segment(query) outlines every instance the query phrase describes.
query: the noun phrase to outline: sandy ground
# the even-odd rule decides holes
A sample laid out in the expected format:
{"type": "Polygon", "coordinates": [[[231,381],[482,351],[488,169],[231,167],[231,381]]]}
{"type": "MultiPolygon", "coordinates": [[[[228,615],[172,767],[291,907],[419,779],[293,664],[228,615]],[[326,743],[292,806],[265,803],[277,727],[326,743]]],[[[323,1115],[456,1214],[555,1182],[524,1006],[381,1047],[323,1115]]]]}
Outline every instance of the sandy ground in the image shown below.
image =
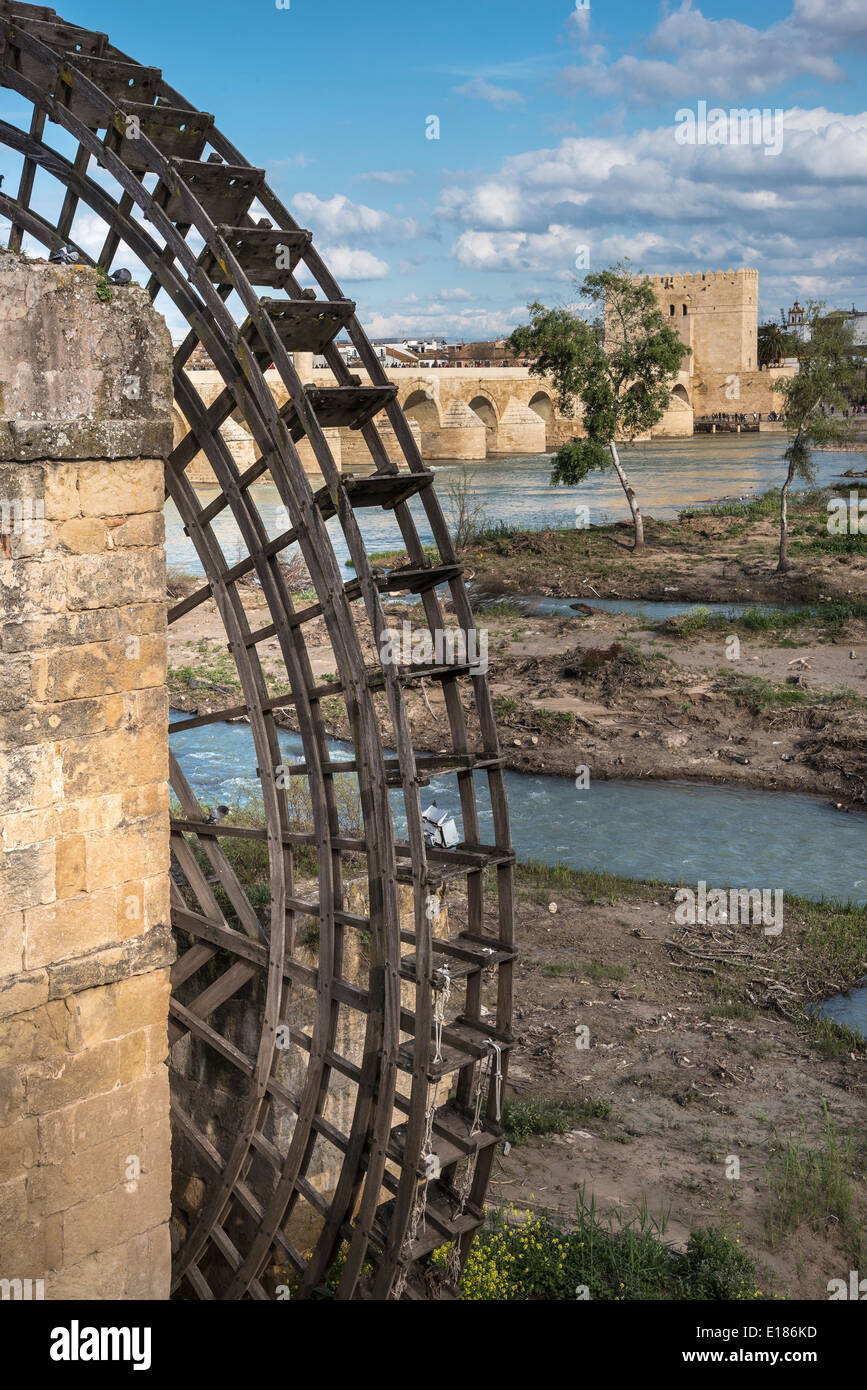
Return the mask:
{"type": "Polygon", "coordinates": [[[510,1065],[507,1093],[521,1100],[540,1096],[610,1102],[611,1117],[580,1119],[571,1132],[518,1144],[496,1161],[490,1198],[523,1208],[556,1211],[569,1220],[582,1185],[603,1211],[618,1209],[632,1219],[645,1202],[653,1218],[665,1221],[665,1238],[680,1247],[694,1227],[722,1224],[768,1274],[762,1291],[809,1299],[825,1298],[828,1278],[847,1276],[858,1238],[838,1220],[802,1221],[793,1229],[771,1233],[768,1182],[775,1134],[794,1137],[804,1149],[821,1150],[824,1125],[830,1121],[840,1144],[852,1143],[844,1166],[851,1182],[855,1226],[863,1225],[867,1196],[867,1159],[863,1123],[867,1086],[864,1055],[821,1056],[794,1017],[806,995],[842,982],[803,977],[797,965],[803,936],[797,923],[787,921],[784,941],[769,941],[758,928],[679,928],[675,922],[672,889],[638,887],[613,901],[588,902],[582,891],[519,889],[520,960],[516,970],[514,1031],[517,1043],[510,1065]],[[589,1049],[575,1047],[578,1026],[589,1028],[589,1049]],[[731,1156],[740,1160],[740,1179],[725,1177],[731,1156]],[[750,962],[747,969],[726,964],[732,955],[750,962]],[[687,950],[664,945],[676,937],[687,950]]]}

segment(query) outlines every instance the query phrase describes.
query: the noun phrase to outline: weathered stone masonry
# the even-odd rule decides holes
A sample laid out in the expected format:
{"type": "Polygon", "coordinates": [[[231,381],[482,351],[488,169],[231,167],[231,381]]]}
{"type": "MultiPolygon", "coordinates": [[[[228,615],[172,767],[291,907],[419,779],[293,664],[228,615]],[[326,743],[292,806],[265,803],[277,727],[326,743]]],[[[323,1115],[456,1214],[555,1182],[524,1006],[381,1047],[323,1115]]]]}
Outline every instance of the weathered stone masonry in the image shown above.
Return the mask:
{"type": "Polygon", "coordinates": [[[163,462],[172,443],[171,343],[143,290],[129,286],[101,300],[94,270],[32,262],[0,252],[0,981],[0,1279],[44,1279],[46,1298],[162,1298],[168,1296],[170,1156],[166,1023],[172,946],[169,922],[165,560],[163,546],[163,462]]]}

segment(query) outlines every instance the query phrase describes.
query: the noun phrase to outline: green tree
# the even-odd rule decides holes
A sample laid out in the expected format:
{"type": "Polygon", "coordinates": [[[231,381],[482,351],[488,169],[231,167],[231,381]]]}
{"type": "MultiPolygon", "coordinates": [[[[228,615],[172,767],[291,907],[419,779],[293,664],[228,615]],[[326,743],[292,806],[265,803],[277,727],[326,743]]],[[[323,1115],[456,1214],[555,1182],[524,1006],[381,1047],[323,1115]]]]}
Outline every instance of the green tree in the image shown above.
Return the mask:
{"type": "Polygon", "coordinates": [[[623,263],[587,276],[577,289],[584,303],[584,316],[565,308],[549,309],[537,301],[528,306],[532,322],[513,331],[509,343],[514,354],[533,357],[532,373],[553,380],[561,410],[568,410],[577,396],[582,404],[586,438],[567,441],[555,455],[550,482],[576,487],[591,471],[613,466],[629,504],[634,526],[634,553],[644,548],[643,521],[637,499],[624,471],[615,441],[617,435],[631,439],[658,423],[669,403],[672,386],[685,354],[690,351],[664,319],[648,278],[636,281],[623,263]]]}
{"type": "Polygon", "coordinates": [[[784,411],[791,437],[783,456],[789,468],[780,493],[780,538],[778,572],[785,573],[790,569],[788,557],[788,496],[795,477],[811,483],[816,478],[812,449],[832,445],[845,446],[852,437],[852,421],[845,415],[863,384],[863,369],[855,347],[853,327],[840,315],[825,315],[823,304],[811,303],[804,314],[809,330],[806,341],[796,344],[799,361],[797,375],[779,385],[785,401],[784,411]],[[834,415],[833,411],[843,411],[843,416],[834,415]]]}
{"type": "Polygon", "coordinates": [[[797,341],[779,325],[772,320],[758,328],[758,365],[762,367],[779,365],[784,357],[797,355],[797,341]]]}

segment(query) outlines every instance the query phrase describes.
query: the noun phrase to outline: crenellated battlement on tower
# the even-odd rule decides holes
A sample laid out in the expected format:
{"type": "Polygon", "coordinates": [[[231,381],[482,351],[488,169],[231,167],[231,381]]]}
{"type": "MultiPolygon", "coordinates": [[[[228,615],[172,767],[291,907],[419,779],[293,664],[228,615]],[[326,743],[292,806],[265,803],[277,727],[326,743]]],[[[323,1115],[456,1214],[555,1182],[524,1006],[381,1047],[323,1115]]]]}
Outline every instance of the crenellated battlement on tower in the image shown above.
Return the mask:
{"type": "Polygon", "coordinates": [[[661,312],[691,351],[688,369],[691,375],[698,376],[708,373],[753,371],[757,369],[758,270],[749,266],[735,269],[635,276],[635,283],[649,282],[661,312]]]}
{"type": "Polygon", "coordinates": [[[671,288],[686,287],[712,283],[736,283],[740,281],[758,283],[758,269],[741,267],[735,270],[723,270],[700,272],[678,272],[671,274],[637,275],[633,277],[636,284],[648,279],[654,288],[671,288]]]}

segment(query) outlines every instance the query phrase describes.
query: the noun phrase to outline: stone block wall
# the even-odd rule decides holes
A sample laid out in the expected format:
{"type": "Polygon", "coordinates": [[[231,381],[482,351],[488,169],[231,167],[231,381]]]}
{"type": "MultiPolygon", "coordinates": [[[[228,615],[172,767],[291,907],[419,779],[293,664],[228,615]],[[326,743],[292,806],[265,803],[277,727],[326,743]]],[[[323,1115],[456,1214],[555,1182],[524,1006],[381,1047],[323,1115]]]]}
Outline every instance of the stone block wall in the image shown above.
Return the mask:
{"type": "Polygon", "coordinates": [[[784,406],[784,398],[779,388],[779,382],[794,375],[794,369],[781,367],[743,372],[704,373],[695,379],[693,387],[693,399],[695,416],[705,416],[716,412],[729,413],[760,414],[764,416],[773,411],[781,411],[784,406]]]}
{"type": "Polygon", "coordinates": [[[722,373],[754,371],[757,367],[758,271],[749,267],[735,270],[656,276],[649,277],[660,309],[668,324],[677,330],[686,346],[693,350],[683,364],[690,373],[722,373]]]}
{"type": "Polygon", "coordinates": [[[166,1026],[172,942],[169,921],[165,558],[162,512],[164,460],[171,446],[171,345],[166,327],[138,286],[108,292],[90,268],[53,266],[0,252],[0,1280],[42,1280],[48,1299],[165,1298],[169,1283],[170,1140],[166,1026]]]}

